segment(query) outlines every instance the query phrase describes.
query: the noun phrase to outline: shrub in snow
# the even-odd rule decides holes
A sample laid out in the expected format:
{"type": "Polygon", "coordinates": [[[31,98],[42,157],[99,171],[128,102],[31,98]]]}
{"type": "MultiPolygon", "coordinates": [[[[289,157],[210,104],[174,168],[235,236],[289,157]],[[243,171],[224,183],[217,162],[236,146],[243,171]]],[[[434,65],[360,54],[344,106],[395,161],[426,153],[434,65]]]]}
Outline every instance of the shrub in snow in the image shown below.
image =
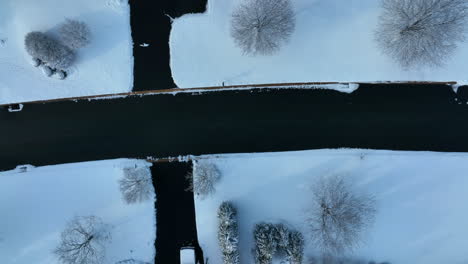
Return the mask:
{"type": "Polygon", "coordinates": [[[290,264],[300,264],[302,263],[304,247],[304,239],[302,234],[298,231],[292,230],[294,231],[290,231],[289,236],[288,244],[285,248],[288,259],[290,264]]]}
{"type": "Polygon", "coordinates": [[[289,243],[289,236],[290,232],[288,228],[285,224],[280,223],[275,225],[274,234],[276,241],[278,250],[279,249],[285,249],[288,247],[289,243]]]}
{"type": "Polygon", "coordinates": [[[89,44],[91,40],[91,33],[89,28],[84,22],[76,21],[78,20],[67,19],[64,23],[60,25],[59,31],[61,39],[64,44],[70,48],[74,50],[81,48],[89,44]]]}
{"type": "Polygon", "coordinates": [[[52,68],[59,69],[65,69],[69,67],[73,62],[75,58],[75,55],[73,51],[56,40],[41,32],[31,32],[26,35],[25,40],[25,46],[27,53],[33,57],[38,59],[45,63],[52,68]]]}
{"type": "Polygon", "coordinates": [[[414,67],[420,65],[438,66],[448,59],[457,46],[457,43],[465,39],[465,30],[468,19],[468,0],[382,0],[383,13],[380,15],[378,27],[375,34],[376,41],[384,53],[398,62],[402,67],[407,68],[414,67]]]}
{"type": "Polygon", "coordinates": [[[192,191],[202,199],[209,195],[213,194],[215,191],[215,184],[219,181],[221,177],[221,173],[216,165],[207,162],[198,161],[194,163],[193,174],[188,174],[186,178],[189,182],[189,186],[187,189],[188,191],[192,191]]]}
{"type": "Polygon", "coordinates": [[[42,62],[37,58],[32,58],[31,63],[34,67],[36,67],[40,66],[42,62]]]}
{"type": "Polygon", "coordinates": [[[54,251],[54,252],[62,263],[71,264],[85,263],[90,264],[95,264],[102,263],[104,258],[105,252],[104,242],[109,241],[111,237],[109,230],[109,226],[102,223],[100,219],[94,216],[88,216],[84,217],[76,217],[72,219],[61,234],[61,240],[59,246],[54,251]]]}
{"type": "Polygon", "coordinates": [[[268,55],[278,51],[281,45],[289,41],[291,35],[295,27],[295,17],[290,0],[245,0],[232,12],[231,29],[231,35],[237,46],[239,46],[245,54],[253,54],[268,55]]]}
{"type": "Polygon", "coordinates": [[[272,262],[275,255],[286,259],[288,264],[301,264],[303,255],[304,245],[304,240],[302,234],[298,231],[289,229],[286,225],[280,224],[260,223],[255,226],[254,232],[255,248],[254,250],[255,262],[259,264],[268,264],[272,262]]]}
{"type": "Polygon", "coordinates": [[[276,228],[273,224],[267,223],[259,223],[255,225],[253,233],[255,245],[254,250],[254,256],[256,264],[270,264],[272,261],[277,249],[277,243],[276,228]]]}
{"type": "Polygon", "coordinates": [[[235,208],[231,203],[227,202],[223,202],[220,206],[218,210],[218,241],[222,252],[224,264],[239,264],[238,237],[237,212],[235,208]]]}
{"type": "Polygon", "coordinates": [[[154,193],[154,189],[153,189],[151,173],[148,167],[135,167],[131,168],[124,168],[123,171],[124,176],[119,180],[120,190],[122,194],[123,199],[126,203],[130,204],[138,202],[142,202],[149,199],[154,193]]]}
{"type": "Polygon", "coordinates": [[[306,221],[310,228],[311,232],[311,241],[325,253],[331,253],[340,254],[347,250],[351,250],[361,242],[362,234],[373,221],[376,212],[375,205],[375,201],[372,196],[364,194],[358,194],[354,192],[350,185],[347,184],[342,177],[332,176],[333,177],[322,178],[314,185],[312,196],[312,205],[306,221]]]}
{"type": "Polygon", "coordinates": [[[65,79],[67,75],[65,71],[60,70],[56,70],[53,74],[53,78],[54,77],[61,80],[65,79]]]}
{"type": "Polygon", "coordinates": [[[46,75],[48,77],[49,77],[53,74],[53,70],[48,66],[46,65],[42,65],[41,69],[45,76],[46,75]]]}

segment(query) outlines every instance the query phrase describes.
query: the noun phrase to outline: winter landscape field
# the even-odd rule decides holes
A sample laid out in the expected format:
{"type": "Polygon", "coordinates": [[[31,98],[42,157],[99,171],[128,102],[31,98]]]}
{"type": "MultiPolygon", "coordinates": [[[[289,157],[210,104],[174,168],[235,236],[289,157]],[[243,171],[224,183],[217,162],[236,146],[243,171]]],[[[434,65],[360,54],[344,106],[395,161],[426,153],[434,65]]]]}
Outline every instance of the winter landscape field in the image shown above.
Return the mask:
{"type": "Polygon", "coordinates": [[[468,125],[463,118],[468,114],[468,0],[70,0],[0,0],[0,229],[0,264],[425,264],[468,264],[468,212],[466,204],[468,197],[468,125]]]}
{"type": "Polygon", "coordinates": [[[133,65],[132,44],[130,24],[130,11],[128,3],[118,0],[106,0],[94,1],[90,0],[76,1],[49,0],[41,1],[19,0],[2,0],[0,6],[0,104],[69,97],[124,92],[132,91],[133,84],[133,65]],[[24,48],[24,40],[27,33],[33,31],[39,31],[55,37],[58,33],[58,26],[68,18],[83,21],[89,26],[91,33],[91,41],[89,45],[77,51],[75,63],[70,67],[68,77],[64,80],[45,76],[40,69],[31,65],[32,58],[26,52],[24,48]]]}
{"type": "Polygon", "coordinates": [[[264,56],[243,55],[242,50],[237,47],[230,34],[232,13],[243,2],[235,1],[209,0],[206,13],[185,15],[173,22],[170,41],[171,53],[171,67],[174,80],[179,87],[211,86],[225,84],[234,84],[304,82],[310,80],[321,81],[356,82],[392,81],[458,81],[463,83],[467,81],[465,70],[468,57],[468,43],[461,43],[453,55],[448,58],[443,67],[421,67],[405,70],[393,61],[393,57],[382,54],[375,40],[375,34],[382,11],[382,1],[370,0],[332,0],[328,1],[318,0],[290,0],[295,16],[295,28],[288,43],[284,44],[275,54],[264,56]]]}
{"type": "MultiPolygon", "coordinates": [[[[375,221],[365,233],[363,242],[355,250],[341,255],[340,259],[348,263],[359,263],[366,264],[372,261],[379,263],[468,263],[468,258],[465,252],[468,231],[464,226],[468,219],[464,204],[467,198],[468,179],[465,174],[468,155],[452,153],[383,151],[354,149],[331,150],[330,149],[295,152],[244,154],[202,156],[196,161],[202,164],[214,164],[220,172],[220,180],[213,184],[215,190],[210,196],[196,196],[195,203],[199,241],[210,263],[222,263],[221,249],[218,243],[217,232],[218,224],[217,211],[222,202],[231,202],[237,210],[240,263],[255,263],[252,251],[254,247],[253,229],[255,224],[262,222],[275,223],[283,223],[301,232],[305,239],[304,259],[302,263],[318,263],[322,253],[311,240],[311,233],[306,221],[311,212],[314,194],[314,186],[321,177],[341,176],[352,184],[357,193],[374,195],[376,202],[376,212],[375,221]]],[[[277,258],[277,263],[285,259],[277,258]]]]}
{"type": "Polygon", "coordinates": [[[143,202],[129,204],[125,202],[118,183],[124,176],[125,168],[141,168],[149,172],[149,163],[139,160],[118,159],[114,160],[79,163],[40,167],[23,167],[16,170],[0,172],[0,209],[7,213],[2,216],[2,226],[0,230],[0,253],[1,263],[16,264],[30,263],[45,264],[63,263],[58,258],[54,251],[60,244],[62,232],[75,217],[95,217],[104,227],[102,231],[110,236],[94,246],[99,251],[103,245],[103,258],[100,263],[112,264],[131,259],[138,260],[145,263],[153,263],[155,251],[154,247],[156,222],[154,203],[155,195],[151,183],[149,187],[152,194],[143,202]]]}

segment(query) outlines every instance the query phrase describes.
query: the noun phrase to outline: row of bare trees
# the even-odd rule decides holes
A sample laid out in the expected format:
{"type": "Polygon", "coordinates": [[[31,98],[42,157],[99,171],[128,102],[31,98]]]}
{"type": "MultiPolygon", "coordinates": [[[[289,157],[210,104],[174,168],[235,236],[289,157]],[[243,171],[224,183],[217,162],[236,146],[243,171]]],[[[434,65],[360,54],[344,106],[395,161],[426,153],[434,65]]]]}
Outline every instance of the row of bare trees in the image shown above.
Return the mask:
{"type": "MultiPolygon", "coordinates": [[[[103,222],[101,218],[92,215],[90,216],[75,216],[61,233],[59,245],[55,248],[54,253],[63,264],[96,264],[103,263],[105,255],[105,244],[111,240],[111,232],[112,226],[103,222]]],[[[123,176],[119,181],[119,185],[123,200],[128,204],[131,204],[145,201],[151,198],[154,193],[152,182],[151,173],[148,167],[136,167],[123,168],[123,176]]],[[[138,260],[128,259],[117,263],[143,263],[147,263],[138,260]]]]}
{"type": "MultiPolygon", "coordinates": [[[[375,34],[376,43],[383,53],[393,59],[405,69],[423,65],[428,66],[440,66],[451,57],[459,43],[465,40],[466,27],[468,20],[468,0],[382,0],[382,10],[375,34]]],[[[278,51],[282,45],[288,42],[295,28],[295,14],[290,0],[243,0],[233,12],[231,19],[231,35],[237,45],[245,54],[256,55],[269,55],[278,51]]]]}
{"type": "MultiPolygon", "coordinates": [[[[376,212],[374,196],[361,192],[357,192],[355,188],[341,176],[322,177],[313,184],[311,204],[306,221],[310,231],[310,241],[328,255],[340,254],[353,249],[361,243],[367,228],[372,224],[376,212]]],[[[95,216],[73,217],[61,235],[61,242],[54,252],[62,262],[67,264],[82,263],[102,263],[105,251],[105,243],[111,239],[110,230],[111,226],[103,223],[101,219],[95,216]]],[[[154,194],[150,170],[146,167],[124,168],[124,176],[119,182],[123,200],[130,204],[147,200],[154,194]]],[[[190,190],[203,198],[214,193],[214,185],[221,177],[219,169],[213,164],[206,162],[196,162],[191,180],[190,190]]],[[[238,255],[234,254],[238,246],[226,247],[227,256],[229,260],[238,260],[238,255]]],[[[222,241],[229,241],[230,245],[232,239],[228,236],[227,240],[223,237],[222,241]]],[[[226,230],[230,230],[231,225],[226,225],[226,230]]],[[[223,208],[231,209],[227,204],[223,208]]],[[[222,224],[226,224],[230,221],[225,220],[222,224]]],[[[228,261],[227,263],[236,263],[236,261],[228,261]]],[[[233,226],[234,234],[237,227],[233,226]]],[[[300,259],[298,254],[294,259],[300,259]]],[[[231,216],[234,214],[225,214],[231,216]]]]}
{"type": "MultiPolygon", "coordinates": [[[[374,222],[376,207],[374,196],[358,189],[342,175],[335,175],[326,177],[322,177],[313,183],[311,191],[310,207],[307,211],[305,222],[309,229],[309,241],[317,247],[323,253],[324,257],[338,256],[353,250],[362,243],[366,235],[366,231],[374,222]]],[[[220,246],[223,252],[224,263],[239,263],[239,256],[237,250],[237,231],[236,212],[231,203],[224,202],[218,212],[220,236],[220,246]]],[[[195,196],[200,199],[204,199],[216,192],[215,186],[220,180],[222,175],[219,169],[215,164],[205,161],[195,161],[192,173],[186,176],[189,183],[188,191],[193,191],[195,196]]],[[[257,251],[266,253],[256,254],[258,263],[270,263],[275,251],[276,246],[274,237],[261,232],[257,234],[264,235],[262,247],[269,250],[257,251]]],[[[288,262],[295,263],[301,263],[300,250],[290,256],[295,256],[288,262]]],[[[291,248],[295,248],[300,244],[293,244],[291,248]]]]}

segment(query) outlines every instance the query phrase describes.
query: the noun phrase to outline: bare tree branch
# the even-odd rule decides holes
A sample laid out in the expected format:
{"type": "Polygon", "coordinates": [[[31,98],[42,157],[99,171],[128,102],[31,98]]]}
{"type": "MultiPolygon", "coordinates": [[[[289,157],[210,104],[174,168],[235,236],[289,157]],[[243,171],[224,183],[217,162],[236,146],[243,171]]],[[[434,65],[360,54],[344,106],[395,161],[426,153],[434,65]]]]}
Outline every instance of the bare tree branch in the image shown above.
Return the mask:
{"type": "Polygon", "coordinates": [[[124,201],[129,204],[138,202],[142,202],[149,199],[154,193],[152,182],[151,173],[148,167],[136,167],[134,168],[124,168],[124,177],[119,180],[120,190],[123,196],[124,201]]]}
{"type": "Polygon", "coordinates": [[[361,242],[362,234],[369,225],[373,222],[376,210],[375,207],[375,201],[372,196],[363,194],[359,195],[353,192],[351,186],[346,183],[342,177],[333,176],[320,179],[313,189],[312,207],[308,215],[307,222],[310,228],[312,242],[316,244],[325,253],[331,253],[340,254],[347,250],[352,250],[361,242]]]}
{"type": "Polygon", "coordinates": [[[103,242],[110,240],[111,236],[109,230],[109,226],[102,223],[100,219],[94,216],[79,217],[74,217],[69,223],[66,228],[61,234],[61,241],[58,247],[54,251],[54,252],[62,263],[71,264],[80,264],[84,263],[91,264],[95,264],[102,263],[105,253],[105,248],[103,242]]]}
{"type": "Polygon", "coordinates": [[[209,195],[213,194],[215,191],[215,184],[219,181],[221,177],[221,173],[215,164],[210,163],[202,161],[198,161],[194,163],[193,173],[187,174],[185,179],[190,183],[186,191],[192,191],[198,196],[203,199],[209,195]]]}
{"type": "Polygon", "coordinates": [[[288,42],[295,27],[295,17],[290,0],[244,0],[232,14],[231,27],[231,34],[237,46],[241,48],[245,54],[262,55],[269,55],[279,50],[280,46],[284,43],[288,42]]]}
{"type": "Polygon", "coordinates": [[[379,18],[379,23],[375,35],[376,40],[383,53],[391,57],[405,69],[421,65],[434,66],[441,66],[449,57],[457,47],[457,43],[465,40],[466,26],[468,19],[468,0],[383,0],[382,5],[383,11],[379,18]]]}

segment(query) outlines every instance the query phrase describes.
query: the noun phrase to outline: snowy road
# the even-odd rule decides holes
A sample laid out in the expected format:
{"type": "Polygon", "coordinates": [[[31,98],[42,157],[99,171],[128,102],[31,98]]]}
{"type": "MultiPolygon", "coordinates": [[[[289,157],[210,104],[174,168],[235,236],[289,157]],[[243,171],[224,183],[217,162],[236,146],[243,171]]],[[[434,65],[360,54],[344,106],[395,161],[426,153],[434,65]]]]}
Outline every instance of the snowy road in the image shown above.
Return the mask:
{"type": "Polygon", "coordinates": [[[187,93],[88,101],[68,101],[43,104],[25,104],[22,111],[10,113],[7,109],[0,109],[0,150],[0,170],[12,169],[19,164],[45,165],[126,157],[131,158],[152,156],[161,157],[195,154],[284,151],[325,148],[362,148],[404,150],[461,151],[468,152],[468,124],[466,120],[468,109],[466,102],[467,87],[461,87],[456,94],[448,85],[411,85],[382,84],[378,85],[361,85],[358,90],[350,94],[327,90],[256,90],[213,92],[195,96],[187,93]]]}

